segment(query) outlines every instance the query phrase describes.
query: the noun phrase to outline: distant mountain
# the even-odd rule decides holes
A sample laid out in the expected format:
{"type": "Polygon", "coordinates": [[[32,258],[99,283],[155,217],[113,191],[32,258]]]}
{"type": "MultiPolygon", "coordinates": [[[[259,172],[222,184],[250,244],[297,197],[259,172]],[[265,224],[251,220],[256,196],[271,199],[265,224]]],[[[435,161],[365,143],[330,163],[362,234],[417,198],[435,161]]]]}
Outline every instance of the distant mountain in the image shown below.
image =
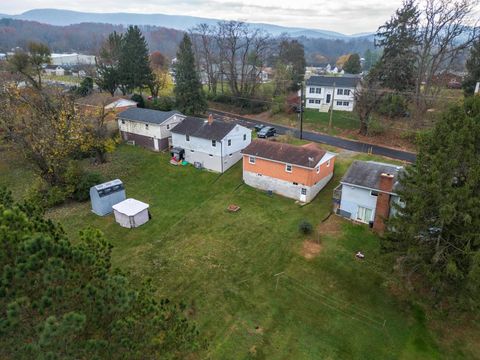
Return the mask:
{"type": "MultiPolygon", "coordinates": [[[[184,31],[201,23],[215,24],[220,20],[216,19],[187,16],[159,14],[117,13],[94,13],[55,9],[33,9],[18,15],[10,15],[0,14],[0,17],[12,18],[22,20],[36,21],[42,23],[59,26],[65,26],[87,22],[90,23],[103,23],[117,25],[152,25],[184,31]]],[[[275,36],[285,33],[293,37],[302,37],[332,39],[340,39],[344,40],[356,37],[367,37],[372,34],[366,33],[352,36],[325,30],[278,26],[278,25],[259,23],[250,23],[254,26],[262,29],[275,36]]]]}

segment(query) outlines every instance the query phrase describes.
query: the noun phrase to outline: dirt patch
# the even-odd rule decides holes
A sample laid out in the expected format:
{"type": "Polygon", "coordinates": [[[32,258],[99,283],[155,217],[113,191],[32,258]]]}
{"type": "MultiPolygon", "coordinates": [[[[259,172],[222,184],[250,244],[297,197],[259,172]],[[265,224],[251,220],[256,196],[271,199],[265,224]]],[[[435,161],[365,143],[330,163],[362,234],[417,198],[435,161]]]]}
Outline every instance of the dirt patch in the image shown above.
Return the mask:
{"type": "Polygon", "coordinates": [[[302,251],[301,252],[302,256],[306,259],[312,259],[319,255],[319,254],[322,250],[322,246],[320,243],[309,240],[305,240],[303,243],[302,251]]]}
{"type": "Polygon", "coordinates": [[[332,214],[327,220],[321,223],[320,224],[317,228],[317,232],[320,237],[325,236],[333,236],[333,237],[337,236],[341,234],[341,223],[342,219],[338,216],[332,214]]]}

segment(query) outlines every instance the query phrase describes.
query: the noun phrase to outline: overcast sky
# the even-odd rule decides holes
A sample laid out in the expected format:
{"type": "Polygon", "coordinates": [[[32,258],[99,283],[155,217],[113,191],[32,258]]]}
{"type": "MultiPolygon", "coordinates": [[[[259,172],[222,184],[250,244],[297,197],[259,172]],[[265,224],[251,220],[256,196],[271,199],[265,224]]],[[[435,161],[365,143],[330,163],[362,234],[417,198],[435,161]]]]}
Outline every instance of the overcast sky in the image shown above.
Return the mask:
{"type": "Polygon", "coordinates": [[[17,14],[31,9],[46,8],[57,8],[90,12],[117,12],[160,13],[195,16],[222,19],[269,23],[287,26],[324,29],[336,31],[348,34],[374,31],[389,18],[402,1],[396,0],[285,0],[215,0],[211,1],[197,0],[66,0],[59,1],[46,0],[0,0],[0,13],[17,14]]]}

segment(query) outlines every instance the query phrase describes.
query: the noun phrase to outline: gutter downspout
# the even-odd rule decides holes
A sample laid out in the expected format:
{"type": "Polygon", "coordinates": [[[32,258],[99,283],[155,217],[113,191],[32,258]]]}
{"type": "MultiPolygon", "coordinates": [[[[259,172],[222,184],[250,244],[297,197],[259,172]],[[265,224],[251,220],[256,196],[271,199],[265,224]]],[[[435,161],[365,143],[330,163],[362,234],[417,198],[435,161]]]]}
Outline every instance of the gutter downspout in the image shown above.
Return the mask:
{"type": "Polygon", "coordinates": [[[221,172],[223,175],[223,140],[220,141],[221,147],[221,172]]]}

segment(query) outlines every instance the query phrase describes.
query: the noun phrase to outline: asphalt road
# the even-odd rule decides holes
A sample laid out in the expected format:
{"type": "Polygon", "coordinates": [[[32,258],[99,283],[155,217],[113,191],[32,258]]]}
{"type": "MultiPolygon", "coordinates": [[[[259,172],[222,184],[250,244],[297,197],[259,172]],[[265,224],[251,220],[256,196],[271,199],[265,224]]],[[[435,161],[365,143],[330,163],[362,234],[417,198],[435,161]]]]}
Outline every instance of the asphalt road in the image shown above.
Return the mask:
{"type": "MultiPolygon", "coordinates": [[[[352,151],[374,154],[383,156],[398,160],[409,162],[415,162],[416,158],[416,154],[408,152],[371,144],[355,141],[337,137],[314,132],[303,131],[303,139],[314,142],[321,143],[352,151]]],[[[300,135],[300,130],[288,127],[269,123],[240,116],[241,115],[232,114],[212,109],[208,109],[211,113],[230,121],[234,121],[241,125],[248,127],[252,127],[257,124],[268,124],[276,128],[278,134],[284,134],[288,131],[293,132],[294,136],[299,137],[300,135]]]]}

